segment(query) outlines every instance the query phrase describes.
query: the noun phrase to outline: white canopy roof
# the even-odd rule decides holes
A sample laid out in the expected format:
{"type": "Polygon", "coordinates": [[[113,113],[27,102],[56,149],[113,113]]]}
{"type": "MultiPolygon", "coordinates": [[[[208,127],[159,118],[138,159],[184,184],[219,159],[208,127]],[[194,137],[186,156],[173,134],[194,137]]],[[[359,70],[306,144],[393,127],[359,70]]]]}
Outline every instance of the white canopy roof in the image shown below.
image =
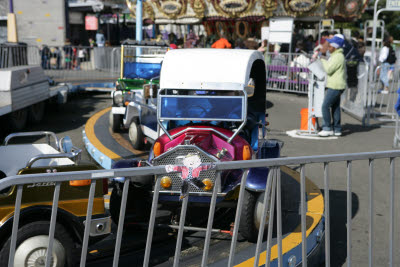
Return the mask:
{"type": "Polygon", "coordinates": [[[264,60],[261,52],[254,50],[230,49],[178,49],[168,51],[165,56],[162,65],[160,81],[160,89],[209,89],[232,90],[243,90],[248,82],[251,69],[253,62],[259,59],[264,60]]]}

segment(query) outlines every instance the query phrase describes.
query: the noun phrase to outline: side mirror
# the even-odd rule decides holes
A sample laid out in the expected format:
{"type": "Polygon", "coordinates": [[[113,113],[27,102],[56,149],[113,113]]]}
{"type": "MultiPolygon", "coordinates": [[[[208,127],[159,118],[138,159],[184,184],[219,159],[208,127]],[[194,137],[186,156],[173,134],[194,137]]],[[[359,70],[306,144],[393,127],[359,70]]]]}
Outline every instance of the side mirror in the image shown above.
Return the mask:
{"type": "Polygon", "coordinates": [[[248,97],[252,97],[254,94],[255,88],[255,84],[253,78],[250,78],[248,83],[246,87],[245,86],[245,90],[246,92],[248,97]]]}
{"type": "Polygon", "coordinates": [[[62,138],[60,142],[61,142],[61,146],[62,152],[67,153],[71,152],[73,147],[72,141],[70,137],[68,136],[64,136],[66,137],[62,138]]]}

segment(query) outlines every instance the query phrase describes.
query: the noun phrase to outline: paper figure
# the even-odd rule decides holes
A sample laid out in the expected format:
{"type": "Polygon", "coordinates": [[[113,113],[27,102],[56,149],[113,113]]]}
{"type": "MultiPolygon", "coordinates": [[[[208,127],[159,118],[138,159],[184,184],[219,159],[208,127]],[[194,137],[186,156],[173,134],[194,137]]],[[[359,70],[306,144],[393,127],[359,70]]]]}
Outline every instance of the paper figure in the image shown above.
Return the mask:
{"type": "Polygon", "coordinates": [[[188,195],[189,187],[189,183],[200,189],[203,189],[206,185],[199,179],[200,171],[208,170],[215,167],[215,163],[208,163],[202,164],[200,156],[198,154],[190,153],[183,158],[183,165],[166,165],[165,167],[167,172],[181,172],[181,176],[182,182],[180,199],[182,200],[184,198],[188,195]]]}

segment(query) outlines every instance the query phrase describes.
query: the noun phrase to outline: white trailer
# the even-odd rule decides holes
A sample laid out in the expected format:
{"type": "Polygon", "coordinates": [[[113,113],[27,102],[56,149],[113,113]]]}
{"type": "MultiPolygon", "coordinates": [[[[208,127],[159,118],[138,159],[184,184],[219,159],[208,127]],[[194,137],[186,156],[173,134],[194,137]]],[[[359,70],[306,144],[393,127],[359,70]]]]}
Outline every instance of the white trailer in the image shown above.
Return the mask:
{"type": "Polygon", "coordinates": [[[0,116],[7,116],[8,124],[12,130],[22,130],[28,121],[35,123],[40,122],[43,118],[45,110],[45,102],[53,98],[59,103],[65,103],[67,99],[67,95],[69,86],[65,85],[51,86],[49,85],[49,81],[43,70],[40,66],[19,66],[8,68],[0,69],[0,116]]]}

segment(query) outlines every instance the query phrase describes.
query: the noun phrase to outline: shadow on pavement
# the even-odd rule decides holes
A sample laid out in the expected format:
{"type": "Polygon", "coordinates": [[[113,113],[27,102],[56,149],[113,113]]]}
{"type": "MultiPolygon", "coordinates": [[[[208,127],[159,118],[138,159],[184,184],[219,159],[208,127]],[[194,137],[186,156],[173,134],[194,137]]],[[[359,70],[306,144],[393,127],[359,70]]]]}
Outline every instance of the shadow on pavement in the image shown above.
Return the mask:
{"type": "Polygon", "coordinates": [[[371,125],[367,127],[368,126],[363,126],[360,124],[351,124],[347,123],[342,125],[342,136],[346,136],[352,134],[362,132],[369,132],[374,130],[381,127],[379,126],[381,125],[371,125]]]}
{"type": "MultiPolygon", "coordinates": [[[[101,103],[109,102],[111,106],[111,101],[108,93],[98,93],[92,92],[88,93],[84,92],[74,93],[68,96],[68,101],[65,105],[49,104],[46,105],[44,118],[41,122],[34,124],[28,123],[26,127],[20,132],[37,131],[51,131],[57,133],[78,129],[84,125],[96,109],[96,104],[101,103]],[[93,99],[97,101],[94,103],[93,99]]],[[[3,140],[9,133],[18,132],[7,127],[2,127],[0,130],[0,139],[3,140]]],[[[0,121],[1,125],[7,126],[10,125],[8,116],[1,116],[0,121]]],[[[25,140],[24,142],[36,141],[38,138],[31,140],[25,140]]]]}
{"type": "MultiPolygon", "coordinates": [[[[347,196],[347,192],[345,191],[330,190],[329,200],[330,210],[330,238],[331,260],[331,266],[342,266],[346,262],[347,258],[347,196]]],[[[359,200],[358,196],[354,193],[352,193],[352,218],[354,218],[357,213],[359,209],[359,200]]],[[[325,198],[325,194],[323,191],[324,196],[325,198]]]]}

